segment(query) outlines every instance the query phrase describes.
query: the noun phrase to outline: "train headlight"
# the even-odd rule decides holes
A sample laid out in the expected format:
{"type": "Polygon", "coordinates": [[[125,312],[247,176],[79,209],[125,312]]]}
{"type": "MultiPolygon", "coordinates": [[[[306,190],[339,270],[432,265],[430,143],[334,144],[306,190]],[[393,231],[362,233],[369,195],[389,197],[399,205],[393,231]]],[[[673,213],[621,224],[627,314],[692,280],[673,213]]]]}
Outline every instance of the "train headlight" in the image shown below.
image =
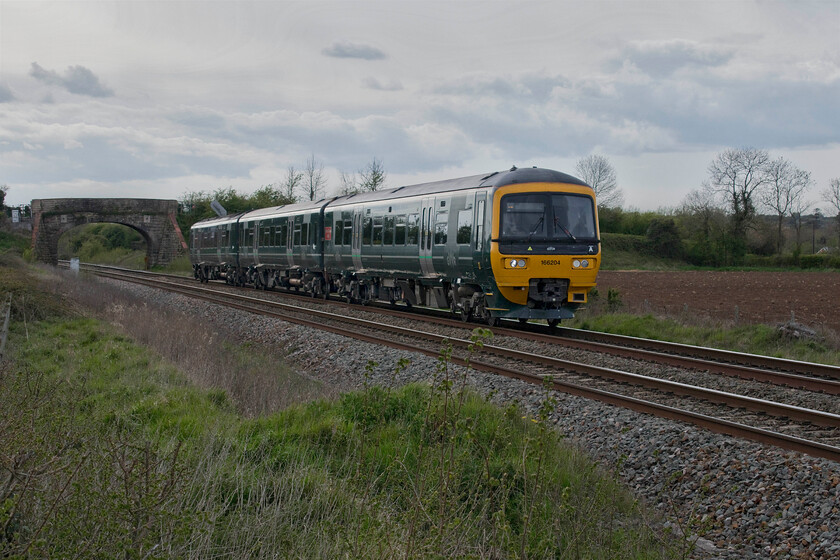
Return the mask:
{"type": "Polygon", "coordinates": [[[581,266],[584,268],[588,268],[589,264],[589,261],[584,259],[584,260],[581,261],[581,266]]]}
{"type": "Polygon", "coordinates": [[[527,263],[527,259],[514,259],[507,260],[507,268],[525,268],[527,263]]]}
{"type": "Polygon", "coordinates": [[[572,263],[573,268],[580,268],[581,264],[582,264],[580,260],[575,259],[572,263]]]}

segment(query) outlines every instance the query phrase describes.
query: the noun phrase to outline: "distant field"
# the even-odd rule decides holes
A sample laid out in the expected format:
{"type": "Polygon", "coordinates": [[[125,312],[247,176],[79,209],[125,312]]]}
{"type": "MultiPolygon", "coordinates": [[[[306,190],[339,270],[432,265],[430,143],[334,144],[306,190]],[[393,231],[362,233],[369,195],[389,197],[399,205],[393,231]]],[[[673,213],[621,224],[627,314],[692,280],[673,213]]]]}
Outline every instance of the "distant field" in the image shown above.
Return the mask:
{"type": "Polygon", "coordinates": [[[624,309],[629,312],[648,312],[674,314],[684,312],[714,319],[733,320],[737,317],[739,321],[771,324],[788,321],[793,313],[797,322],[812,326],[822,326],[840,333],[840,299],[838,295],[839,274],[835,272],[705,271],[616,271],[600,271],[598,278],[598,291],[605,295],[610,288],[618,290],[624,309]]]}

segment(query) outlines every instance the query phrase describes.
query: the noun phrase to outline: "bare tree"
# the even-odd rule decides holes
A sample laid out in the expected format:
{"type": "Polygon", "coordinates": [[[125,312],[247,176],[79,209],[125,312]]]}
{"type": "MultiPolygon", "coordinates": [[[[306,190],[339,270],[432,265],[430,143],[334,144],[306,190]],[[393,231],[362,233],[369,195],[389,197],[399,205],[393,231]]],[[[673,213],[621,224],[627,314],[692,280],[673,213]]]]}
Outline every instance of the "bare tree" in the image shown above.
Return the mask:
{"type": "Polygon", "coordinates": [[[358,188],[362,191],[375,191],[384,186],[386,175],[382,161],[374,157],[372,161],[363,169],[358,172],[361,178],[358,188]]]}
{"type": "Polygon", "coordinates": [[[834,178],[830,180],[829,187],[822,193],[823,199],[831,205],[837,213],[835,218],[837,223],[838,245],[840,249],[840,178],[834,178]]]}
{"type": "Polygon", "coordinates": [[[303,179],[303,173],[296,170],[294,166],[289,166],[287,170],[281,186],[282,192],[286,198],[293,202],[297,201],[297,192],[303,179]]]}
{"type": "Polygon", "coordinates": [[[783,220],[791,211],[796,201],[801,199],[811,182],[811,177],[810,173],[800,169],[784,158],[782,157],[767,163],[767,186],[760,194],[761,201],[777,214],[777,252],[781,256],[783,247],[783,220]]]}
{"type": "Polygon", "coordinates": [[[576,164],[576,171],[579,177],[594,189],[598,206],[605,208],[622,207],[624,199],[623,193],[617,184],[615,169],[605,156],[593,154],[580,159],[576,164]]]}
{"type": "Polygon", "coordinates": [[[340,192],[341,195],[347,195],[354,194],[359,192],[359,190],[355,173],[350,173],[342,171],[340,173],[340,185],[341,183],[340,192]]]}
{"type": "Polygon", "coordinates": [[[305,168],[303,174],[303,184],[307,200],[314,201],[319,199],[322,195],[326,182],[324,175],[323,163],[317,162],[313,153],[306,162],[305,168]]]}
{"type": "Polygon", "coordinates": [[[746,251],[746,242],[747,232],[755,215],[754,197],[757,190],[768,182],[767,167],[770,161],[768,151],[751,148],[731,149],[718,154],[708,169],[710,177],[709,185],[712,190],[724,197],[732,213],[732,226],[733,236],[736,243],[736,254],[742,256],[746,251]]]}
{"type": "Polygon", "coordinates": [[[813,204],[801,197],[795,200],[794,200],[790,209],[791,224],[795,232],[795,246],[794,253],[798,256],[801,252],[802,245],[801,238],[802,230],[804,223],[804,217],[811,206],[813,204]]]}

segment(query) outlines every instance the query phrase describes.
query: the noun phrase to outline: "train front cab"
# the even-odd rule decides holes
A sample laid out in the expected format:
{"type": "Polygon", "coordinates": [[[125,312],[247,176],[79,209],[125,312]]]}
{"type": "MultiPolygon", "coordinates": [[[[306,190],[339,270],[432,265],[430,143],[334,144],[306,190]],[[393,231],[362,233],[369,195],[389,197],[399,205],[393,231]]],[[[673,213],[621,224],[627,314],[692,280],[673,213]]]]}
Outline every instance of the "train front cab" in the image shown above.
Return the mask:
{"type": "Polygon", "coordinates": [[[486,294],[488,311],[495,317],[518,319],[523,322],[533,319],[546,320],[552,327],[562,319],[573,318],[575,309],[587,301],[588,291],[595,286],[601,256],[595,198],[593,190],[589,186],[549,183],[532,183],[498,187],[493,196],[493,217],[489,259],[495,281],[495,289],[486,294]]]}

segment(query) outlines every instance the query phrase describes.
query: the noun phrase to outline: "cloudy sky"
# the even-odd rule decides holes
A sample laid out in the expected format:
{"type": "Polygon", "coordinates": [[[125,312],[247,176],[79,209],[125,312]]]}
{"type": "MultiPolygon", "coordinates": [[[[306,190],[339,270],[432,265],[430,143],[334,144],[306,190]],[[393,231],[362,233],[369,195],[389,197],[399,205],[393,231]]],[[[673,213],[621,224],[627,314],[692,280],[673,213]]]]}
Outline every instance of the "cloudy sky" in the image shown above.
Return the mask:
{"type": "Polygon", "coordinates": [[[811,172],[816,184],[811,196],[816,201],[831,178],[840,176],[840,1],[786,2],[729,0],[677,1],[546,2],[316,1],[294,2],[21,2],[0,0],[0,184],[9,185],[8,204],[39,198],[92,196],[178,198],[187,192],[231,186],[247,192],[281,180],[289,164],[301,168],[311,153],[326,167],[329,193],[339,190],[339,171],[357,172],[375,157],[384,162],[390,187],[535,164],[573,173],[576,160],[591,153],[604,154],[614,164],[627,206],[648,210],[677,204],[708,177],[707,168],[716,153],[728,147],[761,147],[811,172]]]}

